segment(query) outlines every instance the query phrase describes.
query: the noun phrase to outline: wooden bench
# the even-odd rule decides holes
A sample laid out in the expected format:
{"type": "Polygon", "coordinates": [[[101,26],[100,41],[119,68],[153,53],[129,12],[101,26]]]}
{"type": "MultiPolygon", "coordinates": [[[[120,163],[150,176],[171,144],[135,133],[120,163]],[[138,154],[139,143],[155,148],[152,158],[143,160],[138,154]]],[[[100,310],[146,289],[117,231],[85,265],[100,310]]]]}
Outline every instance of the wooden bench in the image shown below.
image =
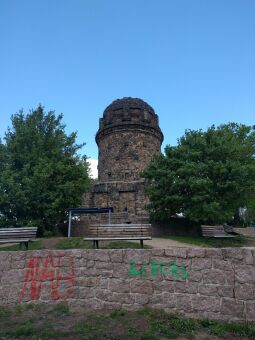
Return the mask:
{"type": "Polygon", "coordinates": [[[23,243],[25,246],[27,250],[28,248],[28,243],[36,238],[37,231],[37,227],[27,227],[25,228],[0,228],[0,244],[9,243],[20,243],[20,248],[21,248],[23,243]]]}
{"type": "Polygon", "coordinates": [[[225,232],[224,227],[220,225],[218,226],[211,226],[201,225],[202,235],[203,237],[212,238],[212,237],[217,238],[225,238],[236,237],[236,235],[232,235],[225,232]]]}
{"type": "Polygon", "coordinates": [[[103,241],[114,240],[140,240],[140,244],[143,249],[143,240],[151,240],[152,229],[150,224],[98,224],[94,225],[90,225],[87,231],[87,235],[83,240],[89,240],[93,241],[93,248],[99,248],[98,242],[99,240],[103,241]]]}

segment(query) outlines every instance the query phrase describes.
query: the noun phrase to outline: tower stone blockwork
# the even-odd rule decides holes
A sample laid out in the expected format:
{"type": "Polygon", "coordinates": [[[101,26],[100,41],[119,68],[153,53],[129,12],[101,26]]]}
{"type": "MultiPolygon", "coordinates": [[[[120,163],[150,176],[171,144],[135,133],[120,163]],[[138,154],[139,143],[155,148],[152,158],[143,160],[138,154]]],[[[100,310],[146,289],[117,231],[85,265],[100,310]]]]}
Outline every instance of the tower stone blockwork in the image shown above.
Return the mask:
{"type": "Polygon", "coordinates": [[[96,135],[96,141],[99,149],[98,170],[98,182],[94,184],[90,192],[84,194],[83,201],[83,207],[113,207],[115,213],[120,213],[127,210],[129,215],[133,223],[143,216],[148,215],[145,209],[148,200],[145,194],[144,181],[140,176],[140,174],[153,158],[157,154],[160,152],[163,139],[163,135],[159,127],[158,118],[152,107],[142,100],[137,98],[125,97],[125,98],[116,100],[106,108],[99,123],[99,129],[96,135]]]}

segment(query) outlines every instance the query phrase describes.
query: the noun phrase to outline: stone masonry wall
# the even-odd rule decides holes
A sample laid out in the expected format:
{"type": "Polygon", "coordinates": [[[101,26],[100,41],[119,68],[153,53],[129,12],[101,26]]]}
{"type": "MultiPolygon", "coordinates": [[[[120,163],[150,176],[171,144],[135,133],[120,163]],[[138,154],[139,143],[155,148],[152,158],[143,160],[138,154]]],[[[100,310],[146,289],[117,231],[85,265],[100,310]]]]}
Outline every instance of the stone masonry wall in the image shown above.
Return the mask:
{"type": "Polygon", "coordinates": [[[129,213],[132,214],[139,215],[144,214],[148,215],[148,213],[145,209],[146,204],[148,204],[148,198],[145,193],[144,181],[140,181],[126,182],[120,182],[98,183],[93,186],[90,192],[83,194],[83,201],[82,205],[85,207],[113,207],[114,211],[119,213],[125,211],[125,208],[127,208],[129,213]]]}
{"type": "Polygon", "coordinates": [[[71,306],[80,306],[85,308],[94,309],[104,308],[109,309],[123,308],[131,310],[147,306],[155,308],[162,308],[171,313],[179,313],[188,317],[216,319],[230,321],[255,321],[255,248],[227,248],[223,249],[205,248],[170,248],[172,249],[128,250],[78,250],[52,251],[46,250],[36,251],[0,252],[0,305],[35,302],[52,303],[64,301],[71,306]]]}
{"type": "Polygon", "coordinates": [[[156,154],[160,153],[161,140],[153,134],[141,129],[136,130],[126,130],[122,131],[114,130],[110,134],[99,140],[99,161],[98,165],[99,181],[101,182],[116,181],[125,181],[140,180],[140,174],[151,161],[156,154]]]}

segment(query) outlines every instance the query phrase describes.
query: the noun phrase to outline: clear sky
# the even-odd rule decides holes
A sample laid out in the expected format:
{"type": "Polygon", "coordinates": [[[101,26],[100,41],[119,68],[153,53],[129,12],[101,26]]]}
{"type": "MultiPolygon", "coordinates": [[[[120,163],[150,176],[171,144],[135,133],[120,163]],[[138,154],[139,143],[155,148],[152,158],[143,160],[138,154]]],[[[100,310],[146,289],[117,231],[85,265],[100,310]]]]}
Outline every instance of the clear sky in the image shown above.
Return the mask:
{"type": "Polygon", "coordinates": [[[162,151],[166,144],[174,145],[186,129],[204,129],[213,124],[219,124],[233,121],[251,125],[255,125],[255,0],[250,0],[0,0],[0,134],[2,138],[10,122],[10,116],[23,108],[25,112],[41,103],[47,111],[52,110],[64,114],[64,122],[67,126],[67,132],[78,130],[78,142],[87,142],[83,152],[93,159],[97,159],[97,147],[94,139],[98,126],[98,122],[106,106],[114,100],[125,96],[138,97],[148,102],[155,110],[159,117],[160,126],[165,137],[162,151]]]}

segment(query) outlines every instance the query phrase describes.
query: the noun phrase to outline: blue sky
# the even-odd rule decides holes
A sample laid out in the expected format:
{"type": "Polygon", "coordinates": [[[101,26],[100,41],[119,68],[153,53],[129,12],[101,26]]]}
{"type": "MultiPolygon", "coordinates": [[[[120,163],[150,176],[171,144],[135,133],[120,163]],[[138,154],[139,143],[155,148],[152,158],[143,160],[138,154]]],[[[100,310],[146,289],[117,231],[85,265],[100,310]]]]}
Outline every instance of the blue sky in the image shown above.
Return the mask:
{"type": "Polygon", "coordinates": [[[48,110],[54,110],[58,113],[63,113],[68,132],[78,130],[78,142],[87,142],[83,152],[93,159],[97,159],[97,147],[94,139],[98,126],[98,122],[106,106],[116,99],[126,96],[139,97],[148,102],[155,110],[159,116],[160,125],[165,137],[162,151],[166,144],[174,145],[186,129],[204,129],[213,124],[219,124],[233,121],[251,125],[255,123],[255,0],[51,0],[0,0],[0,134],[2,138],[10,122],[10,116],[23,108],[25,112],[41,103],[48,110]]]}

